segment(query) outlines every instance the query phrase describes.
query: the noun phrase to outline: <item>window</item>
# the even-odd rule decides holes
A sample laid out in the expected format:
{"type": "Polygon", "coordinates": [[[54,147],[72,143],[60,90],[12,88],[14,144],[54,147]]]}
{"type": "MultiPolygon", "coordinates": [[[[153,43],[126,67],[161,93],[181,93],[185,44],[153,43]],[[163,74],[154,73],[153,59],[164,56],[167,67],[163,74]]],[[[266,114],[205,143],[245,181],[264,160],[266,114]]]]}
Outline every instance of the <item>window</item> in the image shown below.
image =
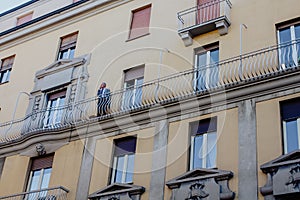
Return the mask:
{"type": "Polygon", "coordinates": [[[205,119],[198,122],[194,123],[191,124],[191,137],[190,160],[190,170],[192,170],[196,168],[212,168],[216,167],[216,157],[217,149],[216,151],[217,133],[217,118],[215,117],[213,118],[205,119]]]}
{"type": "Polygon", "coordinates": [[[196,91],[201,91],[217,86],[217,85],[219,78],[219,71],[218,67],[219,57],[219,51],[218,44],[214,44],[214,45],[207,46],[200,49],[201,50],[196,50],[195,54],[195,66],[196,70],[195,77],[195,87],[196,91]]]}
{"type": "Polygon", "coordinates": [[[112,175],[111,179],[111,183],[132,183],[133,181],[134,160],[136,147],[136,138],[134,137],[127,137],[121,139],[115,140],[115,145],[113,163],[112,175]]]}
{"type": "Polygon", "coordinates": [[[299,42],[300,36],[300,23],[296,24],[291,24],[283,26],[278,27],[278,31],[277,32],[278,36],[279,48],[279,61],[282,69],[284,69],[290,67],[298,66],[300,62],[300,40],[299,42]]]}
{"type": "Polygon", "coordinates": [[[58,126],[62,123],[63,107],[65,102],[66,94],[66,90],[62,90],[62,91],[54,93],[48,95],[47,105],[47,109],[45,115],[44,127],[53,127],[58,126]]]}
{"type": "Polygon", "coordinates": [[[33,12],[32,12],[30,13],[29,13],[20,17],[17,18],[17,25],[16,23],[17,26],[25,23],[31,20],[33,15],[33,12]]]}
{"type": "Polygon", "coordinates": [[[58,59],[70,59],[74,58],[74,55],[77,41],[78,33],[78,32],[68,35],[61,38],[61,42],[58,57],[58,59]]]}
{"type": "Polygon", "coordinates": [[[149,33],[150,17],[151,11],[151,5],[148,5],[148,6],[132,11],[132,18],[131,22],[129,35],[129,39],[133,39],[147,34],[149,33]]]}
{"type": "Polygon", "coordinates": [[[1,60],[0,77],[0,83],[4,83],[9,81],[10,77],[10,75],[14,61],[15,57],[15,55],[14,55],[12,56],[11,56],[7,58],[1,60]]]}
{"type": "Polygon", "coordinates": [[[125,92],[124,93],[122,104],[123,109],[129,109],[140,105],[142,101],[142,86],[144,79],[144,66],[140,66],[140,67],[131,68],[131,69],[125,71],[124,88],[125,92]]]}
{"type": "MultiPolygon", "coordinates": [[[[31,168],[28,182],[27,191],[29,192],[31,191],[44,189],[48,188],[50,180],[52,170],[52,166],[54,155],[55,154],[51,154],[46,156],[34,158],[31,161],[31,168]]],[[[37,193],[33,193],[29,195],[27,199],[37,199],[36,197],[37,193]]],[[[41,199],[46,196],[46,191],[38,193],[40,199],[41,199]]]]}
{"type": "Polygon", "coordinates": [[[284,153],[288,153],[295,150],[300,148],[300,134],[299,136],[300,130],[300,98],[289,100],[283,102],[280,104],[281,108],[281,113],[283,132],[284,153]]]}

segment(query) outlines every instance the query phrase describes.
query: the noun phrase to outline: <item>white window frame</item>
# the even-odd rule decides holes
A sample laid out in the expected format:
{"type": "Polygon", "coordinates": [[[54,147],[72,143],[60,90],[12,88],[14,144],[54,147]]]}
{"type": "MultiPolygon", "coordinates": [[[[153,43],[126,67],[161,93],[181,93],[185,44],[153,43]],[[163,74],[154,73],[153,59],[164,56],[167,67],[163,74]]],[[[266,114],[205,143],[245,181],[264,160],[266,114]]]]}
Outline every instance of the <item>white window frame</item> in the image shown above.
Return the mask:
{"type": "Polygon", "coordinates": [[[121,183],[129,183],[131,182],[126,182],[126,176],[128,173],[128,163],[129,157],[130,155],[134,155],[135,157],[135,154],[133,153],[129,154],[126,154],[122,156],[114,156],[113,165],[113,169],[112,173],[111,184],[115,183],[116,182],[115,179],[117,168],[118,158],[123,157],[124,157],[124,162],[122,170],[122,174],[121,183]]]}
{"type": "MultiPolygon", "coordinates": [[[[127,85],[129,81],[124,82],[124,93],[126,97],[127,92],[131,91],[129,90],[132,90],[132,98],[131,102],[127,103],[125,97],[122,98],[122,105],[123,109],[126,109],[127,105],[133,105],[129,108],[134,107],[138,104],[142,102],[137,102],[136,98],[137,96],[138,87],[142,87],[139,85],[138,84],[138,80],[141,80],[142,79],[144,83],[144,77],[140,77],[138,78],[132,79],[134,80],[134,84],[132,88],[127,88],[127,85]]],[[[142,101],[142,99],[138,100],[141,101],[142,101]]],[[[132,81],[131,79],[130,81],[132,81]]],[[[142,97],[142,94],[141,95],[142,97]]]]}
{"type": "MultiPolygon", "coordinates": [[[[206,75],[211,73],[209,72],[211,71],[209,66],[211,65],[211,51],[216,50],[218,50],[220,53],[219,47],[217,44],[216,46],[207,50],[205,50],[202,52],[195,53],[195,62],[194,67],[195,71],[194,86],[194,91],[197,91],[198,81],[197,78],[197,72],[198,70],[201,71],[201,67],[207,68],[206,72],[205,73],[205,77],[202,78],[205,78],[205,87],[208,88],[209,88],[210,78],[212,77],[206,75]],[[198,66],[198,56],[205,54],[206,54],[206,62],[205,66],[198,66]]],[[[219,63],[219,60],[218,61],[219,63]]]]}
{"type": "MultiPolygon", "coordinates": [[[[190,159],[190,170],[193,170],[194,168],[194,153],[195,145],[194,147],[195,138],[198,137],[203,137],[202,150],[202,168],[207,168],[207,161],[208,139],[208,134],[216,134],[217,136],[217,132],[215,131],[211,132],[208,132],[203,134],[199,134],[197,135],[191,136],[191,142],[190,159]],[[205,155],[207,156],[204,156],[205,155]]],[[[216,162],[215,165],[209,168],[215,168],[216,166],[216,162]]],[[[217,143],[214,144],[217,145],[217,143]]],[[[217,149],[217,146],[216,147],[217,149]]]]}
{"type": "MultiPolygon", "coordinates": [[[[61,119],[57,122],[56,120],[58,115],[60,118],[62,117],[63,113],[62,112],[64,111],[59,109],[60,105],[59,107],[60,102],[63,98],[62,97],[58,97],[58,98],[54,100],[56,100],[57,100],[56,105],[51,107],[51,103],[53,100],[48,100],[47,102],[47,106],[45,114],[44,125],[44,127],[51,127],[56,125],[60,123],[61,121],[61,119]],[[50,116],[53,111],[53,117],[51,118],[50,116]],[[51,123],[48,121],[51,120],[51,123]]],[[[64,101],[66,98],[66,96],[64,96],[64,101]]]]}
{"type": "Polygon", "coordinates": [[[74,52],[76,48],[77,47],[72,47],[67,49],[68,50],[67,53],[67,57],[65,58],[60,58],[61,56],[63,51],[59,51],[58,60],[68,59],[72,59],[70,58],[71,50],[73,48],[74,48],[74,52]]]}
{"type": "MultiPolygon", "coordinates": [[[[297,52],[296,37],[295,29],[295,25],[300,25],[300,24],[296,24],[292,25],[287,27],[285,27],[290,29],[291,38],[292,52],[292,56],[294,63],[296,63],[298,64],[297,52]]],[[[278,29],[277,32],[277,36],[279,44],[279,48],[278,49],[279,55],[283,54],[282,53],[282,51],[280,47],[280,31],[283,29],[278,29]]],[[[285,70],[287,68],[285,64],[286,63],[283,63],[281,56],[279,56],[279,63],[281,63],[281,69],[285,70]]]]}
{"type": "MultiPolygon", "coordinates": [[[[288,135],[286,128],[286,122],[287,121],[283,120],[283,130],[284,146],[284,154],[287,154],[288,152],[287,133],[288,135]]],[[[297,121],[297,127],[298,143],[298,147],[300,150],[300,118],[296,118],[298,119],[294,121],[297,121]]]]}

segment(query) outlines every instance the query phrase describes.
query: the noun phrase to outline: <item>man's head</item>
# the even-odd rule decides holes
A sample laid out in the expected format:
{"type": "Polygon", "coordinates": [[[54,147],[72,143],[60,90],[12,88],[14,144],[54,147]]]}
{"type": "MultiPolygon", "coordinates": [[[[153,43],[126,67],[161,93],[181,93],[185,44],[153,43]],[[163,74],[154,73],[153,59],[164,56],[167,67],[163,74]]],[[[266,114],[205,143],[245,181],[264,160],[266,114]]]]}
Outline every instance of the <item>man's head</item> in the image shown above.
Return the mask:
{"type": "Polygon", "coordinates": [[[100,88],[105,88],[106,87],[106,83],[104,82],[102,82],[100,86],[100,88]]]}

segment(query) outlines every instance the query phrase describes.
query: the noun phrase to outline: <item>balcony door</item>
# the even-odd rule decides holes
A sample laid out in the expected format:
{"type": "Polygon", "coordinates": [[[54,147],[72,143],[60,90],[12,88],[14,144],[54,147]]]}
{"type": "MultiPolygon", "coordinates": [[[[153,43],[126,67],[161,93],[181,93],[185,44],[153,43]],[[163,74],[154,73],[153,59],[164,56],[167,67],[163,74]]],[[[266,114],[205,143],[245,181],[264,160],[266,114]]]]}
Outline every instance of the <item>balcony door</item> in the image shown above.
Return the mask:
{"type": "Polygon", "coordinates": [[[211,46],[202,48],[198,51],[196,51],[195,60],[195,90],[198,91],[204,91],[206,90],[217,86],[219,78],[219,70],[218,66],[219,60],[219,50],[218,45],[215,45],[211,46]]]}
{"type": "Polygon", "coordinates": [[[294,24],[296,25],[292,25],[279,28],[277,34],[278,34],[279,48],[279,60],[281,68],[282,69],[286,69],[286,68],[298,66],[300,62],[300,24],[294,24]]]}
{"type": "Polygon", "coordinates": [[[197,0],[197,13],[196,22],[197,24],[201,24],[214,19],[218,18],[220,15],[220,1],[218,0],[197,0]]]}
{"type": "Polygon", "coordinates": [[[62,120],[63,110],[63,106],[65,103],[66,94],[66,90],[62,90],[64,91],[57,92],[49,95],[47,104],[47,108],[45,114],[44,127],[55,127],[60,125],[62,120]]]}
{"type": "Polygon", "coordinates": [[[124,92],[122,102],[122,108],[126,110],[126,109],[130,109],[136,107],[140,105],[142,101],[142,85],[144,81],[144,66],[140,66],[140,67],[131,68],[131,69],[125,71],[124,90],[124,92]]]}

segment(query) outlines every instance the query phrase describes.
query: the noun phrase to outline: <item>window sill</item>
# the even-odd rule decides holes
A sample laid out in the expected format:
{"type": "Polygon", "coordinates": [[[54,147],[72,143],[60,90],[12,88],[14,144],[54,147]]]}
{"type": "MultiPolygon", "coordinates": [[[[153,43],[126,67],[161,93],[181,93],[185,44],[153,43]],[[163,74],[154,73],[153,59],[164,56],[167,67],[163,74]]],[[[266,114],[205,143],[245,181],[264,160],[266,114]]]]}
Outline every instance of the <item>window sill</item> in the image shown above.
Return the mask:
{"type": "Polygon", "coordinates": [[[128,42],[136,39],[150,35],[150,33],[146,33],[146,34],[141,35],[131,38],[128,39],[124,42],[128,42]]]}
{"type": "Polygon", "coordinates": [[[5,81],[5,82],[0,83],[0,85],[2,85],[8,83],[9,83],[9,81],[5,81]]]}

